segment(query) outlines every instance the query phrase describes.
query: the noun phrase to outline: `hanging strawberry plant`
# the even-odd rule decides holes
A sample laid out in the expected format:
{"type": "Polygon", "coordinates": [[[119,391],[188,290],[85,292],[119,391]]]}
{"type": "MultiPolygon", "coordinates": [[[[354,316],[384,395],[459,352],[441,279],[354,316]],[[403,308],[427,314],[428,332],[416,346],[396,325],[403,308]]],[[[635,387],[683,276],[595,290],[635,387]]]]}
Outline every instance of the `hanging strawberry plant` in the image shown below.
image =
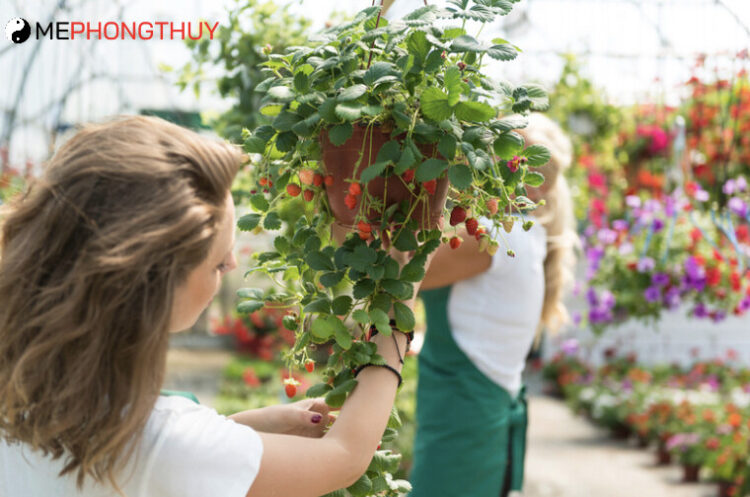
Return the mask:
{"type": "MultiPolygon", "coordinates": [[[[488,217],[496,229],[511,227],[516,214],[536,207],[526,195],[526,185],[539,186],[545,178],[529,168],[545,165],[550,156],[543,146],[524,147],[524,139],[513,130],[526,126],[525,114],[548,106],[545,92],[535,85],[514,86],[488,78],[481,70],[488,61],[512,61],[520,50],[501,38],[483,41],[472,35],[513,8],[509,0],[451,0],[448,7],[423,6],[400,20],[388,22],[377,5],[363,9],[348,23],[327,29],[302,46],[291,47],[283,54],[271,54],[264,65],[268,77],[255,88],[261,99],[261,112],[273,121],[244,134],[244,149],[250,155],[256,183],[248,198],[255,211],[238,219],[242,230],[281,229],[280,207],[288,198],[301,198],[308,207],[290,230],[274,239],[274,250],[258,254],[255,270],[267,274],[277,284],[273,290],[241,289],[239,311],[251,312],[265,305],[294,311],[283,323],[296,334],[296,342],[286,359],[302,368],[312,348],[331,342],[334,347],[324,374],[330,381],[309,388],[308,396],[324,395],[330,406],[339,407],[356,384],[351,370],[360,364],[382,361],[374,344],[362,340],[363,332],[372,325],[388,336],[394,327],[405,332],[414,328],[414,312],[402,302],[412,298],[429,254],[444,242],[459,246],[455,231],[461,223],[493,255],[499,245],[477,221],[480,216],[488,217]],[[414,256],[403,266],[384,248],[390,245],[414,256]],[[351,233],[338,245],[330,233],[334,222],[351,233]],[[438,226],[442,216],[451,219],[445,233],[438,226]]],[[[398,466],[398,455],[378,453],[366,475],[349,490],[353,495],[405,491],[409,483],[393,481],[382,474],[398,466]]],[[[395,414],[388,429],[399,425],[395,414]]]]}

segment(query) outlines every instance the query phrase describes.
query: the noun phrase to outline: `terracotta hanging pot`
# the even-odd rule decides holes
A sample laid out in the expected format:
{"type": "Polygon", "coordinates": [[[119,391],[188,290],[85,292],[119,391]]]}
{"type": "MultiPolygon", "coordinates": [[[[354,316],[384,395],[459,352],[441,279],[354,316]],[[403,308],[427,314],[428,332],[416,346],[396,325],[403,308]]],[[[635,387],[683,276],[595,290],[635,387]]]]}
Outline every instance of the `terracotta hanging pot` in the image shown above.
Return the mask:
{"type": "Polygon", "coordinates": [[[682,469],[683,467],[683,482],[690,483],[695,483],[699,481],[700,466],[698,465],[687,464],[683,464],[682,469]]]}
{"type": "MultiPolygon", "coordinates": [[[[326,187],[326,194],[334,216],[341,225],[351,227],[359,210],[361,195],[354,209],[350,209],[345,202],[351,179],[359,179],[363,171],[374,162],[382,146],[392,139],[389,132],[378,126],[368,128],[355,124],[352,136],[342,146],[335,146],[330,142],[327,130],[322,130],[320,137],[322,160],[326,173],[333,176],[333,184],[326,187]],[[363,156],[355,174],[354,169],[361,152],[363,156]]],[[[417,195],[423,191],[423,186],[414,181],[414,190],[410,191],[399,176],[392,175],[386,179],[381,176],[376,177],[367,184],[368,191],[374,198],[382,199],[385,194],[385,208],[406,200],[409,207],[403,212],[405,216],[412,207],[417,195]]],[[[435,193],[428,196],[428,203],[420,199],[409,217],[419,221],[421,227],[434,228],[443,212],[448,192],[449,181],[447,176],[437,180],[435,193]]],[[[438,157],[437,148],[434,144],[418,147],[425,157],[438,157]]],[[[370,222],[379,221],[380,209],[369,209],[366,215],[370,222]]]]}

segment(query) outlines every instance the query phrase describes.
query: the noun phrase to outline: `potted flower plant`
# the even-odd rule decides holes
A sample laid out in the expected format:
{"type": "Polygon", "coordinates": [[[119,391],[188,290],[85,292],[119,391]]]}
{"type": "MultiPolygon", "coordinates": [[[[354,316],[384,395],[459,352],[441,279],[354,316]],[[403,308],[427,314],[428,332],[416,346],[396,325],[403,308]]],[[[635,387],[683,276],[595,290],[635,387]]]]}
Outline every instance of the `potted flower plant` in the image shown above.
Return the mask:
{"type": "MultiPolygon", "coordinates": [[[[499,246],[477,219],[485,215],[496,229],[510,230],[516,216],[536,207],[526,194],[526,186],[539,186],[545,177],[533,169],[549,161],[549,150],[539,145],[525,147],[523,138],[513,130],[526,126],[525,114],[547,107],[546,93],[536,85],[515,86],[490,79],[482,70],[486,62],[514,60],[520,49],[503,39],[483,40],[476,38],[484,26],[512,10],[512,0],[449,0],[448,7],[424,6],[394,22],[382,18],[380,5],[363,9],[350,21],[324,30],[305,45],[291,47],[282,54],[270,54],[264,65],[268,76],[257,87],[262,113],[273,121],[244,133],[244,148],[251,158],[256,192],[247,196],[255,211],[238,219],[240,230],[282,228],[278,207],[288,198],[300,197],[309,206],[287,233],[274,238],[274,250],[258,254],[255,271],[262,271],[279,284],[273,290],[241,289],[240,312],[251,312],[269,304],[295,311],[283,324],[295,331],[296,343],[285,358],[292,364],[305,364],[312,348],[333,341],[333,351],[324,374],[329,380],[308,389],[309,396],[324,395],[331,406],[340,406],[356,384],[351,370],[359,364],[381,360],[373,344],[362,340],[364,330],[373,325],[383,334],[391,334],[393,322],[399,330],[412,330],[416,321],[411,310],[399,301],[412,297],[414,284],[423,278],[427,255],[445,241],[456,247],[462,240],[437,228],[441,215],[450,220],[451,231],[461,223],[493,255],[499,246]],[[383,247],[391,244],[397,249],[415,255],[402,269],[383,247]],[[334,221],[353,231],[340,246],[331,237],[331,227],[334,221]]],[[[379,454],[367,474],[349,492],[361,495],[399,488],[377,472],[399,464],[394,455],[379,454]]]]}

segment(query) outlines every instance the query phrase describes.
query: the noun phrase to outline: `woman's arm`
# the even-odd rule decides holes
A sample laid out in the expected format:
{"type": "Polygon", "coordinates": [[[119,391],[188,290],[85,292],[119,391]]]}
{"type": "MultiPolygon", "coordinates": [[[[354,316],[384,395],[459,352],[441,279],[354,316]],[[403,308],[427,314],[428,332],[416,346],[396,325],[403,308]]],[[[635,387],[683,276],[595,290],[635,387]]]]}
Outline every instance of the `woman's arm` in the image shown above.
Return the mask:
{"type": "MultiPolygon", "coordinates": [[[[326,435],[319,439],[294,436],[260,433],[264,448],[259,472],[246,497],[269,497],[276,496],[315,497],[352,484],[365,472],[385,430],[396,393],[398,381],[393,373],[383,368],[371,367],[363,370],[358,376],[358,384],[345,402],[336,421],[326,435]]],[[[393,339],[378,333],[372,340],[377,343],[379,352],[389,364],[400,372],[401,368],[393,339]]],[[[399,349],[403,352],[406,346],[405,334],[395,332],[399,349]]]]}
{"type": "Polygon", "coordinates": [[[480,252],[479,243],[474,236],[469,235],[464,228],[458,230],[458,235],[464,240],[457,249],[453,249],[447,244],[443,244],[436,250],[436,254],[425,275],[421,288],[426,289],[440,288],[477,275],[482,273],[490,267],[493,258],[486,251],[480,252]]]}

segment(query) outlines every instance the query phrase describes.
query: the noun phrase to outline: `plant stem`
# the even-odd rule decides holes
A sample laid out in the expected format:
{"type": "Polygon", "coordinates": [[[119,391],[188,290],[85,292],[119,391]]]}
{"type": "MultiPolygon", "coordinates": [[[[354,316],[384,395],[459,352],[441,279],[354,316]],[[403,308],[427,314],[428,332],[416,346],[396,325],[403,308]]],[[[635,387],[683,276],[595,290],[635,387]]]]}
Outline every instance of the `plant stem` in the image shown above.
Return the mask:
{"type": "MultiPolygon", "coordinates": [[[[369,70],[371,63],[373,54],[373,50],[375,42],[375,38],[373,40],[370,47],[367,67],[369,70]]],[[[381,0],[380,9],[376,22],[375,30],[379,27],[379,22],[381,17],[383,5],[384,0],[381,0]]],[[[375,0],[373,0],[373,5],[374,7],[375,0]]]]}

